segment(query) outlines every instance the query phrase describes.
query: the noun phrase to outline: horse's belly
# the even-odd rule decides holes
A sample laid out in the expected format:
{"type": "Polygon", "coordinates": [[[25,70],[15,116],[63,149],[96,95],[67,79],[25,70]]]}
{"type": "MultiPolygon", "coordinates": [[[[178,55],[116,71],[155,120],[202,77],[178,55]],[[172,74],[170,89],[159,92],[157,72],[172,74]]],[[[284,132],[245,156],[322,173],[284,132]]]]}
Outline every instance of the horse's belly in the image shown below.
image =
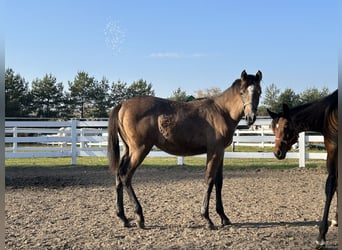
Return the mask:
{"type": "Polygon", "coordinates": [[[206,146],[194,145],[179,144],[175,144],[171,142],[165,142],[161,144],[156,144],[157,147],[163,151],[164,151],[170,154],[184,156],[188,156],[206,153],[206,146]]]}

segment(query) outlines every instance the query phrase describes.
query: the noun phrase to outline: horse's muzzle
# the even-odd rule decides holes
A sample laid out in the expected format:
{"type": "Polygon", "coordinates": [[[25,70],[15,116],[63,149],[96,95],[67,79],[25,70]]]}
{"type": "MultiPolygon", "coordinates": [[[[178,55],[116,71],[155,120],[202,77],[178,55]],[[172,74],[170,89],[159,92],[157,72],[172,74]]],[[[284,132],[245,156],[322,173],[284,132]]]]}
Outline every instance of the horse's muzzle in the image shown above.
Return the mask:
{"type": "Polygon", "coordinates": [[[275,157],[279,160],[285,159],[286,155],[286,151],[283,151],[279,149],[275,151],[274,152],[275,157]]]}
{"type": "Polygon", "coordinates": [[[247,125],[250,126],[254,123],[256,119],[256,115],[252,114],[254,115],[246,115],[246,117],[245,117],[247,125]]]}

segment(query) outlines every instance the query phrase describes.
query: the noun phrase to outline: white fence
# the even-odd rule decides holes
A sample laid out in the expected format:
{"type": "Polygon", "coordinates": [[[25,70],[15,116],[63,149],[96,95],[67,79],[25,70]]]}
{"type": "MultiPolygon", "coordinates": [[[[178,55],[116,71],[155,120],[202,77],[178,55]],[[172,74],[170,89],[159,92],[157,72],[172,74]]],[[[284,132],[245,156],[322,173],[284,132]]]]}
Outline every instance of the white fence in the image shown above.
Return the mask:
{"type": "MultiPolygon", "coordinates": [[[[6,145],[5,156],[7,158],[67,157],[71,157],[71,164],[75,165],[79,156],[107,156],[107,121],[80,121],[73,119],[74,120],[60,122],[56,121],[5,121],[5,131],[6,135],[5,140],[6,145]]],[[[233,145],[268,147],[273,147],[274,137],[273,132],[267,127],[271,124],[271,119],[258,119],[251,129],[241,129],[240,127],[244,125],[244,121],[242,121],[233,138],[233,145]]],[[[306,143],[323,143],[323,136],[319,135],[306,135],[301,132],[298,145],[299,145],[298,152],[289,152],[286,158],[295,158],[299,159],[299,166],[304,167],[306,159],[326,159],[326,153],[311,153],[305,152],[305,147],[306,143]]],[[[273,152],[226,152],[224,157],[231,158],[274,158],[273,152]]],[[[170,157],[171,155],[158,150],[152,150],[148,156],[151,157],[170,157]]],[[[178,164],[183,164],[183,158],[178,156],[178,164]]],[[[206,157],[206,155],[199,155],[195,157],[206,157]]]]}

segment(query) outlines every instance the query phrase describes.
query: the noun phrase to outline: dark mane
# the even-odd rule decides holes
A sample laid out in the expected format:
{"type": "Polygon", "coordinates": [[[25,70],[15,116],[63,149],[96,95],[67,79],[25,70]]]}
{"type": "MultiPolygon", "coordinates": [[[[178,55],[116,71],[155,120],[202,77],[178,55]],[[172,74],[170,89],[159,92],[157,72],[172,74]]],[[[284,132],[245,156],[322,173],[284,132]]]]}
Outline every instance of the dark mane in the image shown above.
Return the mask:
{"type": "Polygon", "coordinates": [[[331,94],[327,96],[317,100],[297,106],[290,109],[290,116],[292,120],[297,121],[295,123],[300,125],[299,130],[304,131],[311,130],[321,132],[324,126],[324,119],[321,118],[324,117],[328,110],[337,109],[337,90],[331,94]]]}
{"type": "Polygon", "coordinates": [[[231,88],[237,89],[236,88],[240,87],[241,81],[241,79],[236,79],[231,86],[231,88]]]}
{"type": "Polygon", "coordinates": [[[232,93],[235,93],[240,91],[241,79],[236,79],[229,88],[228,88],[219,95],[222,95],[229,91],[232,91],[232,93]]]}

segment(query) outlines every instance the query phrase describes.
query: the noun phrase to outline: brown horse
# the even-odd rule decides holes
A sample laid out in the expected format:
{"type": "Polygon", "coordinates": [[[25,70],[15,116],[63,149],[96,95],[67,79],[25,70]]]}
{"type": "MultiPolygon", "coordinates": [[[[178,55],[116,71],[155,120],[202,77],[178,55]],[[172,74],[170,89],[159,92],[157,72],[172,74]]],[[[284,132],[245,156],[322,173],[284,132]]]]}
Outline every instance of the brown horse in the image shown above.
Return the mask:
{"type": "Polygon", "coordinates": [[[205,98],[190,102],[179,102],[148,96],[131,98],[115,108],[111,111],[109,122],[108,151],[109,164],[116,176],[116,188],[117,216],[124,222],[124,226],[129,227],[130,223],[124,213],[123,192],[124,187],[134,205],[140,229],[144,227],[144,218],[142,208],[132,186],[132,176],[154,145],[165,152],[176,155],[186,156],[207,153],[207,162],[205,179],[207,185],[201,209],[201,214],[206,220],[210,228],[215,227],[209,216],[209,200],[214,184],[216,189],[216,211],[221,216],[222,225],[229,225],[230,221],[224,212],[221,195],[223,178],[222,174],[224,151],[227,146],[231,144],[234,132],[244,113],[248,125],[254,124],[261,91],[260,82],[262,78],[262,74],[259,70],[256,75],[248,75],[244,70],[240,78],[233,83],[231,87],[215,98],[205,98]],[[120,155],[118,133],[122,139],[124,148],[123,155],[119,164],[120,155]]]}
{"type": "MultiPolygon", "coordinates": [[[[274,152],[275,156],[279,159],[284,159],[288,150],[290,150],[292,145],[297,142],[298,134],[303,131],[313,131],[322,133],[324,137],[324,142],[327,152],[327,157],[326,166],[328,171],[328,175],[325,188],[326,199],[322,222],[319,229],[319,234],[316,242],[317,248],[324,248],[326,241],[326,234],[328,230],[328,217],[331,201],[336,190],[337,193],[337,183],[338,169],[337,165],[338,159],[338,109],[337,105],[338,101],[338,89],[330,95],[316,101],[298,106],[291,109],[285,104],[283,106],[283,112],[277,114],[269,110],[268,111],[273,120],[272,123],[272,128],[276,138],[274,152]]],[[[336,213],[336,220],[331,223],[337,225],[337,211],[336,213]]]]}

